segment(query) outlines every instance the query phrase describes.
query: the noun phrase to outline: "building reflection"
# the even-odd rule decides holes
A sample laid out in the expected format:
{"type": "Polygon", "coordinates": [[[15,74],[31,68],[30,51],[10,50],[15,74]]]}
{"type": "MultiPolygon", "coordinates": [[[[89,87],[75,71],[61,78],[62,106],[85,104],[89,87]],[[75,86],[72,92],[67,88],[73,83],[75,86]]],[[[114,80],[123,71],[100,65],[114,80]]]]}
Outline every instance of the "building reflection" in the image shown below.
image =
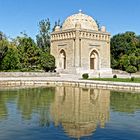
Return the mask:
{"type": "Polygon", "coordinates": [[[55,126],[57,126],[61,124],[65,132],[70,136],[74,138],[79,138],[83,136],[88,136],[92,134],[96,130],[97,126],[100,126],[101,128],[105,127],[106,122],[109,120],[110,100],[110,92],[109,90],[87,89],[82,88],[62,87],[56,87],[54,88],[46,88],[32,89],[13,91],[8,92],[0,93],[0,119],[5,118],[6,120],[6,115],[10,115],[10,111],[8,114],[8,108],[6,107],[10,107],[13,102],[17,107],[21,114],[22,119],[25,120],[32,120],[35,113],[37,114],[39,123],[42,127],[46,126],[50,126],[50,123],[53,122],[55,126]],[[9,104],[8,106],[6,105],[9,104]]]}
{"type": "Polygon", "coordinates": [[[67,135],[73,138],[80,138],[84,136],[88,136],[94,133],[98,127],[104,128],[106,123],[109,119],[109,112],[111,107],[112,113],[117,112],[121,113],[122,112],[126,114],[134,114],[140,110],[140,94],[118,92],[106,90],[92,89],[79,88],[65,87],[44,87],[39,88],[24,89],[6,90],[0,90],[0,126],[4,121],[4,123],[9,121],[8,126],[12,119],[17,119],[13,121],[21,121],[26,123],[34,126],[36,122],[40,127],[52,127],[53,125],[58,126],[62,126],[63,130],[67,133],[67,135]]]}
{"type": "Polygon", "coordinates": [[[110,101],[110,91],[108,90],[88,89],[79,88],[63,87],[57,87],[56,89],[55,98],[53,104],[51,104],[51,115],[53,119],[55,126],[58,126],[60,123],[63,127],[65,132],[71,137],[75,138],[79,138],[83,136],[88,136],[92,134],[96,129],[98,125],[102,128],[104,128],[106,123],[109,119],[110,101]]]}

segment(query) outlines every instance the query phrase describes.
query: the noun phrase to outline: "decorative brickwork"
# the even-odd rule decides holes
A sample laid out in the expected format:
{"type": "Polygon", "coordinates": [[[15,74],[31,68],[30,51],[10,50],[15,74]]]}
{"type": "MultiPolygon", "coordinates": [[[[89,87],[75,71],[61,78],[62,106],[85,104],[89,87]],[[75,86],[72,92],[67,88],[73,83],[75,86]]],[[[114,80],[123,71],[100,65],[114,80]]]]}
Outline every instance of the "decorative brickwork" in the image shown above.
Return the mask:
{"type": "Polygon", "coordinates": [[[56,63],[57,71],[61,72],[70,73],[89,73],[91,76],[98,73],[101,74],[111,74],[112,72],[111,68],[110,67],[110,35],[106,30],[105,26],[102,26],[100,30],[97,25],[97,24],[93,18],[80,12],[80,13],[72,15],[65,20],[61,29],[58,25],[53,33],[52,31],[51,38],[51,54],[55,57],[56,61],[56,63]],[[92,59],[91,57],[93,52],[95,52],[96,58],[97,59],[92,59]],[[65,55],[63,58],[62,55],[62,50],[65,55]],[[64,65],[65,63],[65,67],[63,66],[62,68],[62,64],[64,65]]]}

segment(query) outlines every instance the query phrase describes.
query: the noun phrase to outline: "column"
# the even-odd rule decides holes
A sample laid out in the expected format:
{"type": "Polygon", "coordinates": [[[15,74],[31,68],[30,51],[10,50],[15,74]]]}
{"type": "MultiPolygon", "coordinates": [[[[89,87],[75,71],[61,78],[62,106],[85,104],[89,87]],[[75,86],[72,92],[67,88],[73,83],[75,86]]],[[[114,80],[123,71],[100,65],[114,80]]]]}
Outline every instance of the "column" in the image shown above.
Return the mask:
{"type": "Polygon", "coordinates": [[[80,43],[79,36],[79,30],[76,30],[76,34],[75,45],[75,66],[78,67],[80,66],[80,51],[79,47],[80,43]]]}

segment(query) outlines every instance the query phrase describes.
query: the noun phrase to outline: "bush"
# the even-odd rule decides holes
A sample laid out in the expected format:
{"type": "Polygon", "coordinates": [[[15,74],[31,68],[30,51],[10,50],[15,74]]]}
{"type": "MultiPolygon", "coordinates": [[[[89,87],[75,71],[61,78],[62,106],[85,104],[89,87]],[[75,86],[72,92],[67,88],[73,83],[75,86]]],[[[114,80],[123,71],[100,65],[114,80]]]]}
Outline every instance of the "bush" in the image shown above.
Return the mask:
{"type": "Polygon", "coordinates": [[[88,79],[89,77],[88,73],[84,73],[82,76],[83,79],[88,79]]]}
{"type": "Polygon", "coordinates": [[[134,81],[135,79],[135,77],[131,77],[131,81],[134,81]]]}
{"type": "Polygon", "coordinates": [[[131,74],[132,73],[133,73],[137,72],[137,68],[134,66],[131,65],[127,67],[126,71],[131,74]]]}
{"type": "Polygon", "coordinates": [[[113,75],[113,78],[117,78],[117,75],[113,75]]]}

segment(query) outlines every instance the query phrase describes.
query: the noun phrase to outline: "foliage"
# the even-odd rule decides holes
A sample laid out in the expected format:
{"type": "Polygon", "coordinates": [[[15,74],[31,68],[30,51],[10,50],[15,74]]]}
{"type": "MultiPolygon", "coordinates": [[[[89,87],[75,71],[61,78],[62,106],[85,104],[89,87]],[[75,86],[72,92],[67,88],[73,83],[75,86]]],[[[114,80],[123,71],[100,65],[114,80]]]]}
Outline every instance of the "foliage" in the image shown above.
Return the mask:
{"type": "Polygon", "coordinates": [[[6,40],[7,39],[4,33],[0,31],[0,42],[2,40],[6,40]]]}
{"type": "Polygon", "coordinates": [[[89,77],[88,73],[84,73],[82,76],[83,79],[88,79],[89,77]]]}
{"type": "Polygon", "coordinates": [[[22,67],[20,68],[25,69],[32,69],[37,68],[39,64],[40,50],[36,45],[34,41],[30,37],[26,36],[22,37],[18,37],[17,40],[17,44],[18,44],[17,46],[20,57],[20,62],[22,67]]]}
{"type": "Polygon", "coordinates": [[[117,75],[113,75],[113,78],[117,78],[117,75]]]}
{"type": "Polygon", "coordinates": [[[55,69],[55,58],[51,55],[48,53],[44,53],[43,51],[41,54],[40,60],[40,64],[44,71],[45,69],[46,72],[50,71],[54,71],[55,69]]]}
{"type": "Polygon", "coordinates": [[[3,32],[0,31],[0,66],[2,61],[2,60],[5,56],[8,49],[9,43],[6,37],[3,32]]]}
{"type": "Polygon", "coordinates": [[[39,33],[36,37],[37,42],[37,46],[43,50],[43,51],[48,52],[50,51],[50,23],[49,19],[45,19],[47,20],[41,20],[39,23],[39,33]]]}
{"type": "Polygon", "coordinates": [[[134,81],[135,79],[135,77],[131,77],[131,81],[134,81]]]}
{"type": "Polygon", "coordinates": [[[9,44],[7,40],[0,40],[0,65],[2,61],[2,60],[5,56],[8,49],[9,44]]]}
{"type": "Polygon", "coordinates": [[[112,67],[113,69],[117,69],[124,70],[124,71],[128,70],[129,65],[130,66],[132,66],[136,67],[137,70],[140,70],[140,57],[139,59],[140,55],[140,37],[138,36],[133,32],[127,32],[125,33],[116,35],[112,37],[111,42],[111,61],[112,67]]]}
{"type": "Polygon", "coordinates": [[[14,47],[16,46],[10,46],[8,49],[8,50],[5,57],[3,59],[1,63],[1,69],[4,70],[15,70],[20,68],[20,61],[17,48],[14,47]]]}
{"type": "Polygon", "coordinates": [[[138,69],[134,66],[131,65],[127,67],[126,71],[131,74],[131,73],[135,73],[137,70],[138,69]]]}
{"type": "Polygon", "coordinates": [[[19,36],[11,41],[2,38],[2,40],[0,40],[0,70],[7,71],[38,71],[42,70],[49,71],[54,71],[55,69],[55,60],[53,56],[48,53],[50,52],[46,52],[37,46],[37,45],[31,37],[29,37],[25,34],[21,35],[23,36],[19,36]]]}

